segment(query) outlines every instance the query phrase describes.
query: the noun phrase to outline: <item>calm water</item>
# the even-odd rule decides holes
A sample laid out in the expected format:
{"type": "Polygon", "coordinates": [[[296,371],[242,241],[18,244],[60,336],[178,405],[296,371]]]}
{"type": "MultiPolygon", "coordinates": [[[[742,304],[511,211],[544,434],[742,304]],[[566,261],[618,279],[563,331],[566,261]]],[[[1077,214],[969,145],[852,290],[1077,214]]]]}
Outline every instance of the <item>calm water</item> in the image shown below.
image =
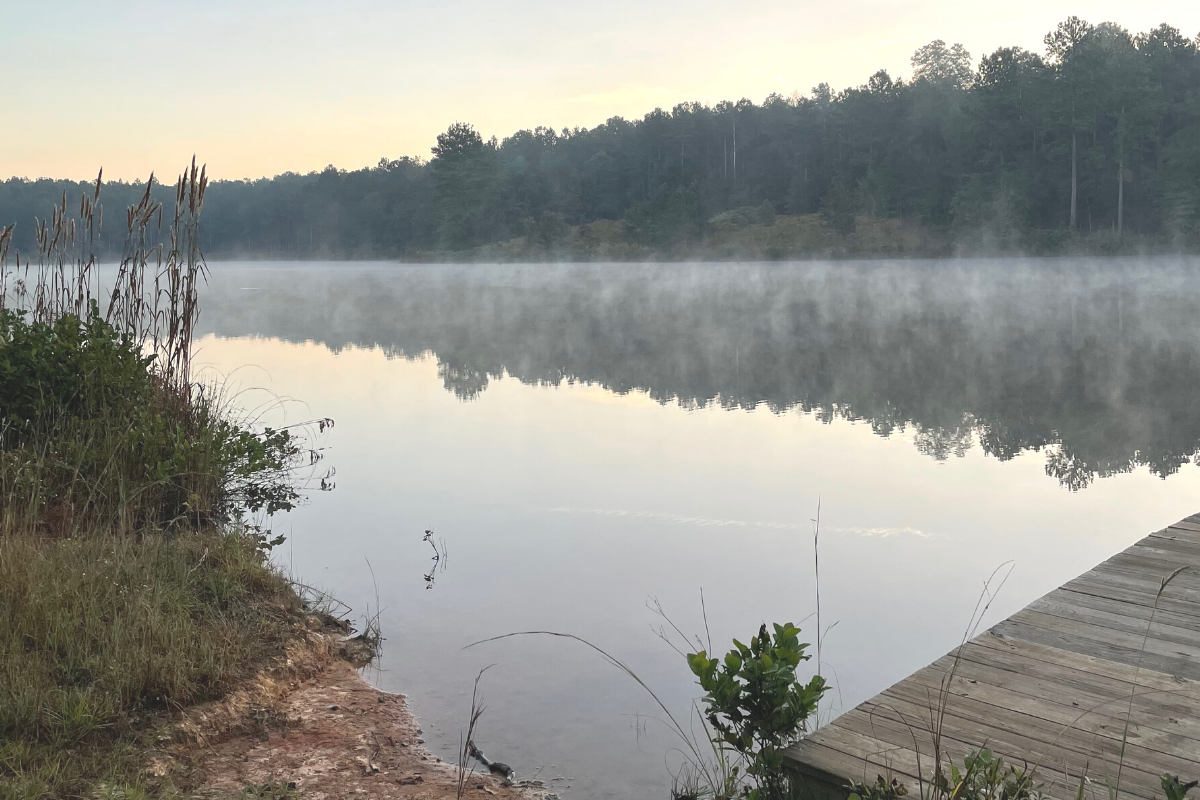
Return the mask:
{"type": "Polygon", "coordinates": [[[200,359],[276,423],[332,416],[338,425],[323,438],[338,485],[274,524],[291,537],[279,556],[300,578],[330,590],[359,610],[381,602],[386,655],[371,680],[409,695],[433,749],[453,761],[477,670],[492,663],[481,684],[487,707],[478,737],[484,751],[576,798],[666,797],[677,746],[642,689],[586,648],[570,640],[519,637],[463,650],[471,642],[515,631],[548,630],[579,634],[628,663],[673,709],[685,714],[697,692],[683,659],[658,637],[657,601],[686,633],[705,631],[701,588],[714,645],[751,634],[762,621],[794,620],[815,635],[812,519],[821,506],[820,572],[824,671],[836,686],[822,716],[851,707],[944,653],[960,639],[986,578],[1007,561],[1013,570],[987,617],[998,620],[1152,530],[1200,509],[1200,471],[1191,462],[1200,444],[1200,261],[1025,261],[870,264],[473,267],[330,263],[214,264],[204,304],[200,359]],[[449,553],[433,576],[428,529],[449,553]]]}

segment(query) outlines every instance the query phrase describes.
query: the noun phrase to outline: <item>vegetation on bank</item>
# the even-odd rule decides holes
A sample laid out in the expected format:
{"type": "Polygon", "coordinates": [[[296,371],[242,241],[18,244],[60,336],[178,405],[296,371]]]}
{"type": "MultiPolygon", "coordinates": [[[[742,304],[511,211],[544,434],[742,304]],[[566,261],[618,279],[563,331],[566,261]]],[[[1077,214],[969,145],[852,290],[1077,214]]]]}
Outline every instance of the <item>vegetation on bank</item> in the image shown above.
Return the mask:
{"type": "MultiPolygon", "coordinates": [[[[781,258],[799,255],[1194,251],[1200,248],[1200,52],[1197,41],[1166,24],[1136,35],[1111,22],[1094,25],[1072,16],[1047,34],[1042,54],[1015,47],[999,49],[976,62],[961,46],[935,41],[915,51],[907,81],[879,70],[862,85],[837,91],[825,83],[799,94],[705,104],[689,101],[631,120],[615,117],[591,129],[539,127],[488,140],[468,124],[455,123],[438,137],[430,158],[383,159],[373,168],[348,171],[331,166],[318,173],[213,184],[206,213],[206,241],[211,254],[260,257],[486,257],[485,246],[558,258],[781,258]],[[722,232],[731,215],[765,207],[792,220],[777,231],[747,230],[748,242],[722,232]],[[778,243],[760,243],[761,232],[778,243]]],[[[15,179],[0,183],[0,219],[27,219],[76,184],[15,179]]],[[[33,231],[18,230],[16,247],[32,250],[33,231]]],[[[119,185],[111,188],[135,203],[139,186],[119,185]]],[[[119,236],[101,243],[118,251],[119,236]]]]}
{"type": "Polygon", "coordinates": [[[204,268],[197,230],[207,182],[193,164],[176,185],[176,205],[160,250],[151,242],[161,210],[147,191],[129,210],[125,254],[113,285],[101,292],[90,246],[99,227],[99,179],[75,208],[64,200],[38,229],[35,263],[8,263],[11,227],[0,232],[0,798],[122,797],[170,794],[172,787],[148,783],[143,770],[145,749],[153,744],[155,716],[221,696],[284,649],[301,606],[288,581],[267,562],[268,536],[246,522],[246,514],[290,508],[298,498],[292,476],[303,454],[299,442],[287,431],[258,430],[232,416],[219,394],[193,381],[190,371],[191,335],[197,313],[196,290],[204,268]]]}
{"type": "Polygon", "coordinates": [[[269,566],[254,539],[213,530],[147,530],[118,536],[107,529],[76,531],[73,535],[48,537],[6,529],[0,536],[0,761],[0,799],[84,796],[137,797],[169,792],[170,787],[152,786],[144,772],[144,750],[155,745],[156,715],[222,696],[284,649],[298,605],[287,581],[269,566]]]}
{"type": "Polygon", "coordinates": [[[1062,230],[1024,231],[1019,237],[999,238],[987,231],[961,237],[914,220],[855,215],[852,228],[837,230],[824,214],[778,215],[768,203],[756,207],[745,207],[719,213],[706,222],[703,235],[678,241],[656,234],[638,237],[627,222],[601,221],[572,226],[554,224],[555,238],[529,234],[504,241],[456,251],[432,250],[407,253],[406,260],[432,263],[477,261],[507,263],[550,262],[731,261],[778,261],[823,259],[1000,256],[1100,256],[1176,254],[1188,249],[1154,236],[1127,234],[1121,237],[1109,231],[1080,234],[1062,230]]]}

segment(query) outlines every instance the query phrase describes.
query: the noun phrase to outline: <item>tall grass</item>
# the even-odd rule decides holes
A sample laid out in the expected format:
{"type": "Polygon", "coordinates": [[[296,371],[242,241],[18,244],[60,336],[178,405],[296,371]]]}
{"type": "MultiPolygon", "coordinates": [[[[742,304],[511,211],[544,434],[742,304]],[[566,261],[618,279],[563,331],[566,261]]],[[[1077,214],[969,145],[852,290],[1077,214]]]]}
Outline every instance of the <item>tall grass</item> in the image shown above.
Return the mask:
{"type": "Polygon", "coordinates": [[[0,527],[25,526],[66,533],[75,525],[136,530],[143,526],[227,522],[241,510],[273,512],[291,507],[297,498],[289,474],[304,462],[304,450],[287,430],[252,431],[238,419],[221,391],[191,381],[192,339],[199,313],[199,287],[207,274],[198,232],[208,178],[194,160],[175,185],[175,208],[163,236],[161,205],[152,199],[153,175],[140,201],[126,211],[126,248],[100,306],[101,270],[90,248],[103,217],[99,176],[92,192],[81,197],[76,217],[65,196],[46,220],[35,222],[38,248],[33,262],[17,255],[11,269],[6,256],[11,227],[0,242],[0,506],[0,527]]]}
{"type": "MultiPolygon", "coordinates": [[[[140,201],[127,209],[125,241],[122,258],[106,298],[102,318],[120,334],[141,347],[148,347],[155,358],[153,371],[171,387],[187,386],[190,374],[192,336],[199,314],[199,286],[208,273],[200,243],[200,219],[208,183],[205,166],[196,167],[195,157],[176,182],[174,212],[162,237],[163,205],[152,198],[156,179],[151,173],[140,201]]],[[[36,262],[16,254],[13,268],[7,263],[15,223],[0,230],[0,309],[28,314],[33,323],[50,324],[68,315],[85,320],[93,303],[100,304],[103,287],[94,245],[103,223],[103,208],[100,204],[103,170],[99,172],[91,193],[81,195],[76,215],[65,193],[46,219],[35,219],[36,262]]]]}

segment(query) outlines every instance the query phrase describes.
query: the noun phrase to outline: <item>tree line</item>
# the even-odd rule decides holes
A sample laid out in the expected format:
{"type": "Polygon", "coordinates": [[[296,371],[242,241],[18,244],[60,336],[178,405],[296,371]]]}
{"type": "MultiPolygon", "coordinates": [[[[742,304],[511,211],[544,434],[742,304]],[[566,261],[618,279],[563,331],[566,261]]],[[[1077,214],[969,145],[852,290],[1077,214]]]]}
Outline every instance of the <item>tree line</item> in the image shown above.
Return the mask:
{"type": "MultiPolygon", "coordinates": [[[[598,232],[616,233],[634,252],[700,251],[722,226],[770,225],[775,215],[812,215],[832,238],[850,241],[871,220],[899,220],[933,234],[947,248],[1057,252],[1083,239],[1111,246],[1184,248],[1200,246],[1200,42],[1165,24],[1136,36],[1113,22],[1094,25],[1072,16],[1045,36],[1043,54],[1009,46],[975,60],[961,45],[935,41],[915,51],[909,81],[878,71],[864,84],[837,92],[822,82],[806,96],[772,94],[763,101],[685,102],[630,121],[617,116],[593,128],[521,130],[501,140],[485,138],[469,124],[456,122],[438,137],[430,158],[383,159],[373,168],[348,171],[330,166],[319,172],[211,184],[205,215],[206,248],[211,254],[292,257],[406,256],[477,249],[520,238],[526,250],[585,249],[598,232]]],[[[71,185],[63,181],[13,179],[0,184],[0,220],[26,223],[71,185]]],[[[142,191],[137,184],[107,184],[109,205],[142,191]]],[[[31,248],[32,225],[18,225],[15,247],[31,248]]],[[[120,225],[109,224],[106,243],[120,237],[120,225]]]]}

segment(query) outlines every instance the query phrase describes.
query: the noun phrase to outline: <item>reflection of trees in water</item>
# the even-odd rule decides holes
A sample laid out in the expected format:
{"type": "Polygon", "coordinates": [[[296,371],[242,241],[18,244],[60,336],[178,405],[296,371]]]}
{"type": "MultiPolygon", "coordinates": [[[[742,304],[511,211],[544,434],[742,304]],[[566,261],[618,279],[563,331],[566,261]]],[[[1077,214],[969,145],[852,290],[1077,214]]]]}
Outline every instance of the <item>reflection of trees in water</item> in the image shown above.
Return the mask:
{"type": "Polygon", "coordinates": [[[446,389],[465,401],[480,396],[491,380],[507,373],[526,383],[588,382],[618,393],[643,390],[656,400],[692,407],[799,409],[827,422],[836,418],[867,421],[878,435],[908,434],[921,452],[938,459],[961,456],[974,445],[1003,461],[1027,450],[1047,450],[1047,472],[1072,489],[1143,464],[1162,477],[1174,473],[1200,451],[1200,419],[1194,400],[1200,387],[1200,288],[1193,285],[1196,264],[1159,264],[1138,269],[1106,263],[1070,266],[996,261],[950,264],[787,266],[387,267],[216,267],[200,325],[221,335],[266,335],[294,341],[316,340],[336,350],[347,345],[379,346],[392,357],[412,358],[433,351],[446,389]],[[261,287],[260,292],[237,291],[242,284],[261,287]]]}
{"type": "Polygon", "coordinates": [[[461,400],[467,401],[475,399],[487,388],[490,378],[488,373],[475,368],[469,365],[455,366],[439,358],[438,367],[438,374],[446,389],[454,394],[461,400]]]}

